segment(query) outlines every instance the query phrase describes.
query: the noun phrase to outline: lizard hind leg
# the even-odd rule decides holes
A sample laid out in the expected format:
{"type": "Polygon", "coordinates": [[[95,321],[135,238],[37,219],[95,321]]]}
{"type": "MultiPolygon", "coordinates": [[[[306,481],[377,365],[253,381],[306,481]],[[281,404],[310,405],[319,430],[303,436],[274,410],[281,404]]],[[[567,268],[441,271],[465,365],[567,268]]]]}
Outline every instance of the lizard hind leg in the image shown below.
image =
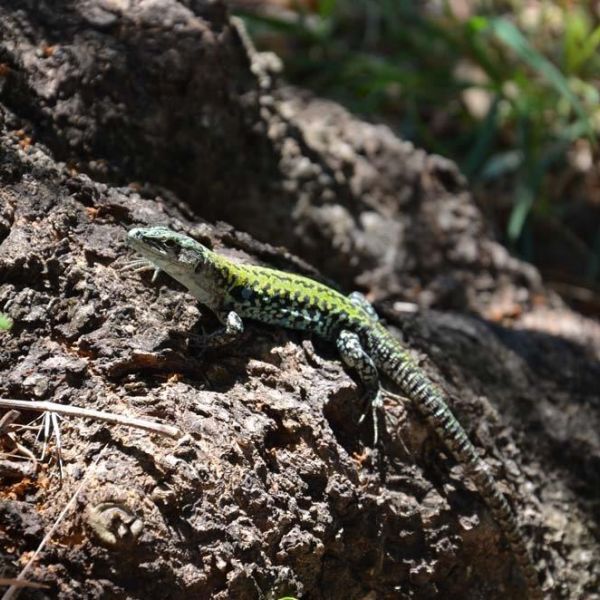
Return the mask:
{"type": "Polygon", "coordinates": [[[348,298],[353,304],[362,308],[369,316],[372,320],[377,321],[379,320],[379,317],[371,304],[362,293],[355,291],[349,294],[348,298]]]}
{"type": "Polygon", "coordinates": [[[377,445],[378,439],[378,409],[383,406],[382,395],[380,389],[379,378],[376,366],[371,358],[364,349],[361,344],[358,335],[353,332],[346,330],[342,330],[338,336],[336,343],[340,357],[347,366],[356,370],[361,381],[365,389],[365,395],[369,405],[359,420],[359,424],[363,421],[370,408],[373,417],[374,439],[374,445],[377,445]]]}

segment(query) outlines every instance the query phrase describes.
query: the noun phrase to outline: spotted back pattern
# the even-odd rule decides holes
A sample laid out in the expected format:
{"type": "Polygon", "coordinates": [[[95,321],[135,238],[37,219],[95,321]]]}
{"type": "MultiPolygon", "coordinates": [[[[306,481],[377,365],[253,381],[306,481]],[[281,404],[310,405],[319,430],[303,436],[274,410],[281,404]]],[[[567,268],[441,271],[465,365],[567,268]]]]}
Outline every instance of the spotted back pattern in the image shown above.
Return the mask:
{"type": "Polygon", "coordinates": [[[242,317],[258,320],[270,324],[299,330],[310,331],[326,339],[335,340],[340,330],[345,329],[360,332],[373,326],[374,322],[370,315],[361,307],[353,303],[344,295],[318,282],[303,276],[279,271],[263,267],[241,265],[229,262],[227,266],[228,279],[227,284],[227,293],[223,299],[223,307],[225,311],[234,310],[242,317]]]}

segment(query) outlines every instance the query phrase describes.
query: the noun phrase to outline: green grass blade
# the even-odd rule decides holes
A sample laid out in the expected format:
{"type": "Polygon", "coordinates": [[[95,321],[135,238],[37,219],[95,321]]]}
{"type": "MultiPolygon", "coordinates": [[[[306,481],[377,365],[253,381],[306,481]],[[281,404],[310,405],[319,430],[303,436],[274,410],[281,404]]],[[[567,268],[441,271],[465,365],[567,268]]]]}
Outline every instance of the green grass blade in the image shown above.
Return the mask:
{"type": "Polygon", "coordinates": [[[536,50],[516,27],[510,22],[502,17],[489,20],[490,29],[496,37],[514,51],[521,59],[550,83],[569,103],[571,107],[585,125],[587,135],[592,139],[596,139],[589,122],[588,115],[579,100],[571,90],[566,79],[557,67],[536,50]]]}
{"type": "Polygon", "coordinates": [[[598,26],[589,36],[574,61],[573,70],[578,71],[583,65],[587,61],[595,54],[600,43],[600,26],[598,26]]]}
{"type": "Polygon", "coordinates": [[[498,114],[499,96],[496,95],[484,120],[479,128],[476,140],[463,165],[463,171],[467,177],[472,177],[481,168],[490,152],[498,130],[498,114]]]}
{"type": "Polygon", "coordinates": [[[527,217],[533,205],[534,199],[533,191],[528,187],[521,183],[517,189],[515,195],[515,203],[511,212],[509,219],[507,230],[508,237],[511,242],[515,242],[520,236],[527,217]]]}

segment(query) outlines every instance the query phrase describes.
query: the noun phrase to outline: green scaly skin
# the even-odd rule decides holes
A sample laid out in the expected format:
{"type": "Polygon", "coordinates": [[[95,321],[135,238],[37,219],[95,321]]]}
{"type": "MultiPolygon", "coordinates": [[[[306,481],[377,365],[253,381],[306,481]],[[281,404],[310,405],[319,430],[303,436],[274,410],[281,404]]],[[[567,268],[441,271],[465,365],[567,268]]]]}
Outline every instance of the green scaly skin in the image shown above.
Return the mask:
{"type": "Polygon", "coordinates": [[[376,424],[376,411],[382,404],[378,372],[383,372],[398,385],[413,402],[459,463],[466,467],[508,542],[527,584],[529,598],[538,600],[543,597],[537,574],[516,519],[483,460],[450,410],[441,392],[417,365],[408,352],[378,321],[375,311],[359,293],[347,297],[324,285],[305,277],[272,269],[235,263],[205,247],[193,239],[163,227],[134,228],[128,234],[128,243],[155,267],[164,271],[184,285],[201,303],[209,307],[225,326],[224,330],[208,337],[207,344],[211,346],[230,342],[243,332],[243,319],[247,318],[273,325],[311,332],[336,343],[342,359],[349,366],[356,369],[371,401],[376,424]]]}

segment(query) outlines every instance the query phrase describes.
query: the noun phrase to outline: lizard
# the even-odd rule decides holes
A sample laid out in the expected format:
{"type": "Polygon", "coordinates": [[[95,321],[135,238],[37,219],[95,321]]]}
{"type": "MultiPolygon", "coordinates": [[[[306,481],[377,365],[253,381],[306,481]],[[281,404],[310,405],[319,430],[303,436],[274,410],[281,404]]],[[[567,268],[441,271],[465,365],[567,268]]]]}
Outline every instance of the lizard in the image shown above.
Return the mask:
{"type": "Polygon", "coordinates": [[[163,271],[179,282],[203,305],[209,308],[225,327],[205,336],[205,346],[213,347],[232,342],[244,332],[244,319],[309,332],[334,343],[344,364],[357,372],[371,406],[375,427],[379,409],[384,405],[379,374],[383,373],[398,386],[415,405],[428,424],[437,434],[458,463],[465,467],[506,539],[523,576],[530,600],[541,600],[543,596],[536,569],[516,517],[490,472],[489,468],[450,409],[443,393],[420,368],[408,350],[383,326],[375,310],[362,294],[354,292],[347,296],[323,284],[304,276],[265,267],[237,263],[208,248],[194,239],[165,227],[132,228],[127,234],[127,243],[157,270],[163,271]]]}

